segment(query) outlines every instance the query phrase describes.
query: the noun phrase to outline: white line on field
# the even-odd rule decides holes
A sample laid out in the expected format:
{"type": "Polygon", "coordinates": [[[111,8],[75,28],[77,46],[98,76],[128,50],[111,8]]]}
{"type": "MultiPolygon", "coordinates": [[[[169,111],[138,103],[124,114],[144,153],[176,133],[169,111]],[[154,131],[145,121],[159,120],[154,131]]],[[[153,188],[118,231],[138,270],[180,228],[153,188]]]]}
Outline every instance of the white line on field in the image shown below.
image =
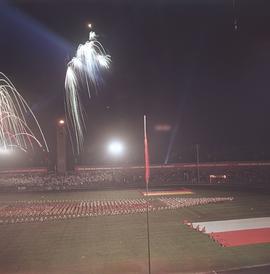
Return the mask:
{"type": "Polygon", "coordinates": [[[267,264],[259,264],[247,266],[239,267],[230,268],[221,270],[213,270],[209,272],[210,271],[206,272],[195,272],[195,274],[214,274],[226,272],[230,271],[234,271],[248,269],[257,268],[261,267],[270,266],[270,263],[265,263],[267,264]]]}

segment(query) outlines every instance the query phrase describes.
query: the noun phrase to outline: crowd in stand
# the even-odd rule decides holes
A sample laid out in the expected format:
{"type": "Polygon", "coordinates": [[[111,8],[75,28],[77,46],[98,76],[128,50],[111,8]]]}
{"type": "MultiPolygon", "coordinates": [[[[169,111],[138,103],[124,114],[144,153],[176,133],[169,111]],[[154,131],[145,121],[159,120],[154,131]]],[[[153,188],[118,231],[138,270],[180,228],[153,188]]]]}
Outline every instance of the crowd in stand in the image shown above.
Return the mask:
{"type": "MultiPolygon", "coordinates": [[[[12,189],[21,191],[28,190],[57,190],[80,189],[95,189],[104,188],[127,187],[144,187],[144,168],[107,169],[94,169],[83,172],[75,172],[63,175],[58,175],[55,173],[33,174],[22,174],[14,175],[10,174],[4,175],[0,174],[0,191],[3,189],[12,189]]],[[[200,184],[217,184],[222,183],[251,185],[249,184],[263,185],[268,184],[270,177],[270,172],[268,167],[254,168],[235,168],[230,169],[220,168],[213,169],[202,168],[199,172],[199,180],[200,184]],[[210,176],[216,178],[211,181],[210,176]]],[[[151,174],[150,183],[153,187],[173,185],[194,184],[198,184],[198,174],[196,168],[187,170],[176,168],[151,168],[151,174]]]]}

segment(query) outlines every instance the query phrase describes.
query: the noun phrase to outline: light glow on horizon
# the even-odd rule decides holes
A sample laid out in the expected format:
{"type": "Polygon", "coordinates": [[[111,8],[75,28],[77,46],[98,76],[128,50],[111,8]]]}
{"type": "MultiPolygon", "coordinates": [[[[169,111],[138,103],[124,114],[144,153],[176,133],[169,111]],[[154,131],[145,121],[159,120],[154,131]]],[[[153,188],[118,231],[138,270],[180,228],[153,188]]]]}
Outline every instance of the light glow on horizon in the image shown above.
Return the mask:
{"type": "Polygon", "coordinates": [[[0,155],[7,155],[11,153],[11,149],[9,149],[6,147],[0,147],[0,155]]]}
{"type": "Polygon", "coordinates": [[[109,153],[116,156],[122,155],[124,151],[124,146],[122,142],[118,141],[113,141],[109,143],[108,148],[109,153]]]}

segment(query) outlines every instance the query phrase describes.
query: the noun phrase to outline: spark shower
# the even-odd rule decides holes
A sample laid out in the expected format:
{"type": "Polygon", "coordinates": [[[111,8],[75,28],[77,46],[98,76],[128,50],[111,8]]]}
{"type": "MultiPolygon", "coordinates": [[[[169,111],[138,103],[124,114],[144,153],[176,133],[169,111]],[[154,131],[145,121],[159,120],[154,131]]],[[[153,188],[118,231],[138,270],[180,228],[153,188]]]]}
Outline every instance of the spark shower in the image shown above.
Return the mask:
{"type": "Polygon", "coordinates": [[[44,135],[38,122],[34,114],[29,106],[25,100],[20,94],[15,87],[8,77],[4,74],[0,72],[0,150],[2,154],[11,151],[9,150],[19,149],[26,152],[35,148],[35,144],[43,150],[48,152],[48,147],[44,135]],[[36,134],[35,136],[34,131],[36,134]]]}
{"type": "Polygon", "coordinates": [[[89,34],[89,40],[84,44],[80,44],[77,49],[76,54],[68,64],[67,67],[65,82],[65,107],[69,131],[74,151],[79,154],[83,146],[85,127],[85,120],[81,94],[86,89],[90,100],[93,92],[96,92],[100,84],[101,69],[108,69],[111,61],[110,55],[107,55],[105,50],[101,43],[97,39],[95,32],[91,31],[89,34]]]}

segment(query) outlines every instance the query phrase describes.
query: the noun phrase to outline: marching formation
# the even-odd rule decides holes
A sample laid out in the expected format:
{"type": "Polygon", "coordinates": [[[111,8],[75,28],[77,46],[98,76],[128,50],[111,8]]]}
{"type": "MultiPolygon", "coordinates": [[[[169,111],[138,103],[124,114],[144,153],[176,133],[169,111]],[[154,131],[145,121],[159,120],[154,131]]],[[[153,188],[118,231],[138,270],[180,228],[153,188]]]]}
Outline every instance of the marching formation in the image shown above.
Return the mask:
{"type": "MultiPolygon", "coordinates": [[[[104,201],[71,200],[44,200],[26,201],[4,202],[0,203],[0,224],[33,222],[42,222],[46,221],[85,217],[119,215],[142,213],[146,212],[147,208],[147,201],[144,199],[125,199],[127,200],[104,201]]],[[[166,198],[162,197],[155,199],[150,199],[148,207],[149,211],[155,211],[173,209],[220,202],[233,200],[232,197],[197,198],[166,198]]]]}
{"type": "Polygon", "coordinates": [[[186,207],[201,205],[205,205],[207,204],[221,202],[228,201],[232,201],[233,199],[233,197],[216,197],[210,198],[212,197],[206,198],[178,198],[180,197],[170,198],[163,197],[159,199],[171,209],[181,208],[186,207]]]}

